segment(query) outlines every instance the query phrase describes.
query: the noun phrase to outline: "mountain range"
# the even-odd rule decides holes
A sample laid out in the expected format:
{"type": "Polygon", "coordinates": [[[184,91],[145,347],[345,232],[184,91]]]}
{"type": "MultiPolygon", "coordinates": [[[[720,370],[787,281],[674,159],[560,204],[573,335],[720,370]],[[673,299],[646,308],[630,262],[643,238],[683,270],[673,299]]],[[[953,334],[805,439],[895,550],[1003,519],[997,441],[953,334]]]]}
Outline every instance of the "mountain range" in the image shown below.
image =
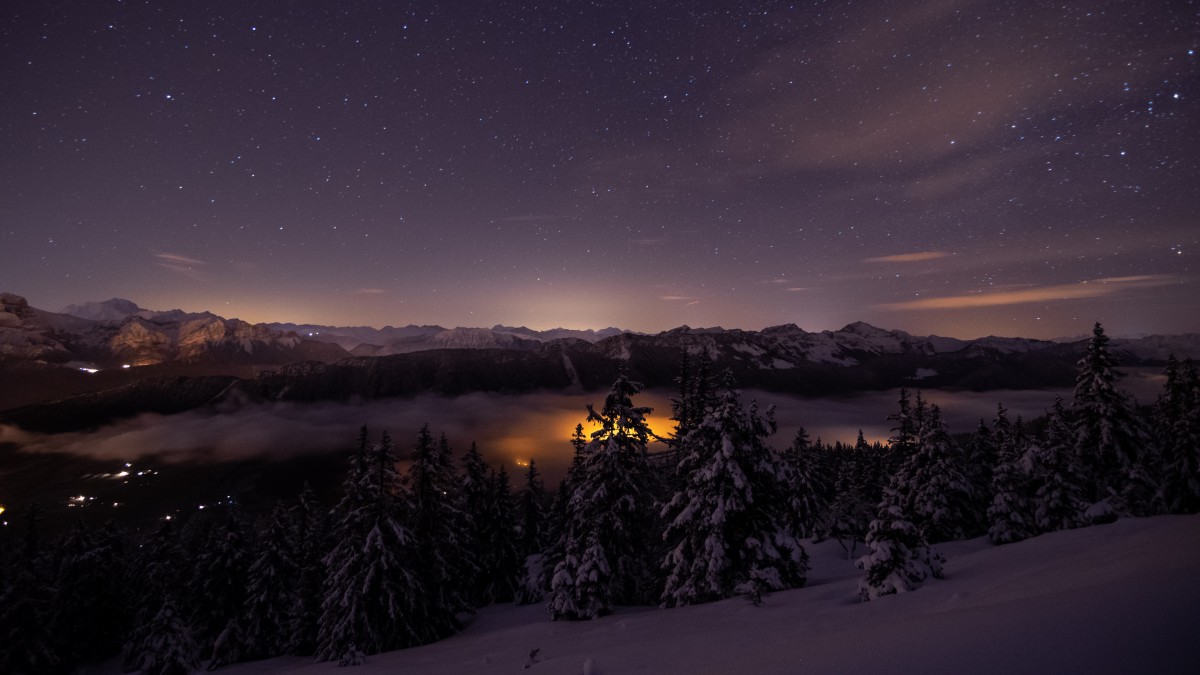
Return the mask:
{"type": "MultiPolygon", "coordinates": [[[[1021,389],[1070,386],[1085,341],[1061,342],[991,336],[973,340],[911,334],[856,322],[836,331],[809,332],[790,324],[754,330],[681,327],[649,336],[612,329],[535,331],[524,327],[454,328],[410,325],[398,328],[340,327],[299,324],[253,324],[208,313],[147,310],[121,299],[72,305],[56,313],[33,308],[19,295],[0,293],[0,378],[22,381],[24,387],[0,387],[0,420],[39,430],[85,429],[113,418],[150,411],[171,414],[235,397],[245,401],[341,401],[416,395],[429,392],[451,395],[473,392],[590,391],[605,388],[622,368],[650,387],[673,388],[682,352],[709,356],[714,373],[729,370],[741,386],[801,395],[828,395],[905,386],[933,389],[1021,389]]],[[[1126,366],[1160,366],[1171,353],[1179,358],[1200,357],[1200,334],[1112,340],[1112,348],[1119,361],[1126,366]]]]}

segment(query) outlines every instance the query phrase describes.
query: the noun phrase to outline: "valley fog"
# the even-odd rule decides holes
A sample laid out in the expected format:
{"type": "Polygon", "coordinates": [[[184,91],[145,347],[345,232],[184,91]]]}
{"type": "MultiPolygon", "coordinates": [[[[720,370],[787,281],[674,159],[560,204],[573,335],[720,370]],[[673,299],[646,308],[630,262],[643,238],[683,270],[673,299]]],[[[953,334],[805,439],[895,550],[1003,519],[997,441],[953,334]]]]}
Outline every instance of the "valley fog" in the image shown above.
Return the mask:
{"type": "MultiPolygon", "coordinates": [[[[505,464],[513,478],[532,457],[551,486],[563,476],[573,454],[569,439],[577,423],[589,434],[594,428],[586,422],[586,405],[602,406],[605,392],[582,394],[541,393],[509,396],[479,393],[450,398],[435,396],[353,403],[298,404],[294,403],[225,405],[219,408],[167,416],[148,413],[88,432],[38,435],[9,426],[0,426],[0,443],[10,443],[23,452],[65,454],[99,460],[126,461],[149,459],[159,463],[224,463],[249,459],[282,460],[308,455],[350,454],[360,426],[367,425],[375,439],[384,429],[389,432],[403,458],[421,426],[427,423],[435,434],[445,433],[457,455],[463,453],[473,441],[491,464],[505,464]]],[[[776,448],[784,448],[802,425],[812,439],[853,443],[860,428],[869,442],[887,440],[891,426],[886,417],[895,409],[900,390],[814,399],[753,390],[742,391],[744,401],[757,400],[761,411],[774,404],[779,431],[771,441],[776,448]]],[[[991,421],[1000,402],[1011,415],[1032,419],[1042,415],[1058,395],[1069,401],[1069,389],[973,392],[924,391],[921,395],[940,406],[951,432],[974,431],[980,419],[991,421]]],[[[653,409],[648,421],[655,432],[667,436],[671,431],[669,391],[655,390],[635,396],[635,403],[653,409]]],[[[1161,379],[1153,373],[1136,373],[1121,382],[1144,402],[1152,401],[1161,379]]],[[[651,451],[664,447],[656,442],[651,451]]]]}

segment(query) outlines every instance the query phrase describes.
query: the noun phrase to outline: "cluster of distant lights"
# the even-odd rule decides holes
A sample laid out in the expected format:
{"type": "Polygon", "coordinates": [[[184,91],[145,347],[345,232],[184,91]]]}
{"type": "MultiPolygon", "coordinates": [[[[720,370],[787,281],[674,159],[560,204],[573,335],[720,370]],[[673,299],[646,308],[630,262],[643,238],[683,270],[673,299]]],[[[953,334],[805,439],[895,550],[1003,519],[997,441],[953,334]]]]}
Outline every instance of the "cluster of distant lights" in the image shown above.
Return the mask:
{"type": "MultiPolygon", "coordinates": [[[[159,474],[159,470],[136,470],[131,463],[126,462],[122,470],[110,473],[92,474],[85,477],[115,480],[120,480],[127,484],[130,477],[142,477],[155,476],[159,474]]],[[[82,494],[68,496],[67,503],[67,508],[82,508],[93,506],[97,501],[97,497],[82,494]]],[[[237,501],[230,495],[226,495],[224,499],[220,499],[214,502],[197,504],[196,509],[201,511],[216,507],[236,505],[237,501]]],[[[170,522],[178,518],[177,512],[164,515],[162,519],[170,522]]],[[[117,508],[125,505],[125,502],[113,501],[110,507],[117,508]]],[[[4,505],[0,503],[0,515],[4,514],[7,509],[4,505]]],[[[0,527],[8,526],[8,520],[0,521],[0,527]]]]}
{"type": "Polygon", "coordinates": [[[117,472],[110,473],[94,474],[87,477],[90,477],[117,480],[122,480],[127,483],[130,476],[139,477],[151,476],[160,474],[158,470],[135,470],[131,463],[124,463],[124,469],[117,472]]]}
{"type": "MultiPolygon", "coordinates": [[[[93,374],[101,371],[97,368],[85,367],[80,366],[78,370],[91,374],[93,374]]],[[[131,368],[131,364],[124,364],[120,367],[123,369],[127,369],[131,368]]]]}
{"type": "MultiPolygon", "coordinates": [[[[236,500],[230,495],[226,495],[225,500],[219,500],[210,504],[199,504],[196,506],[197,510],[205,510],[210,507],[231,506],[236,505],[236,500]]],[[[174,513],[164,515],[162,519],[166,521],[172,521],[176,519],[178,511],[174,513]]]]}
{"type": "MultiPolygon", "coordinates": [[[[69,498],[67,506],[73,508],[77,507],[82,508],[90,505],[97,499],[94,496],[78,495],[69,498]]],[[[116,508],[121,506],[120,502],[115,501],[111,503],[111,507],[116,508]]]]}

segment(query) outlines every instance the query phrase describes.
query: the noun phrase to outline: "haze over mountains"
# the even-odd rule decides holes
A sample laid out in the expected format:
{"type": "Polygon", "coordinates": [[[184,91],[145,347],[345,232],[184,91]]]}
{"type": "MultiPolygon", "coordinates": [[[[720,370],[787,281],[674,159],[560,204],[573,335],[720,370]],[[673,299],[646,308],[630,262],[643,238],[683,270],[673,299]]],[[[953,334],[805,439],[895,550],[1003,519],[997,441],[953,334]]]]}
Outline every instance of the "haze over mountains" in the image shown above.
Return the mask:
{"type": "MultiPolygon", "coordinates": [[[[249,323],[212,314],[148,310],[122,299],[71,305],[58,314],[30,307],[24,298],[7,292],[0,296],[0,376],[24,383],[0,392],[0,420],[45,431],[82,428],[142,412],[174,413],[227,401],[350,401],[433,394],[561,392],[595,391],[607,387],[622,366],[650,388],[673,388],[681,352],[707,355],[716,371],[729,369],[743,387],[800,395],[831,395],[904,386],[932,389],[1025,389],[1070,386],[1084,342],[1061,342],[992,336],[973,340],[909,334],[856,322],[836,331],[809,332],[791,324],[755,330],[681,327],[650,336],[615,329],[535,331],[524,327],[452,328],[413,325],[381,328],[249,323]]],[[[1171,353],[1180,359],[1200,356],[1200,335],[1115,339],[1111,347],[1123,366],[1160,366],[1171,353]]]]}

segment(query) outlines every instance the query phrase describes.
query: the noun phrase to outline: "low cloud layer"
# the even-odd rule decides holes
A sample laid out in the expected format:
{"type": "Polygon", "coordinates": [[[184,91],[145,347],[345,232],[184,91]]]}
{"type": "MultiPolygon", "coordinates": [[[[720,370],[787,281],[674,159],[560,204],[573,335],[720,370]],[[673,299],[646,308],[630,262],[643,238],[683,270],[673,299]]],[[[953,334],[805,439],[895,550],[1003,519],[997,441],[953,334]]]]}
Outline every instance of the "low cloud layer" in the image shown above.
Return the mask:
{"type": "MultiPolygon", "coordinates": [[[[455,451],[461,453],[474,441],[491,463],[507,465],[511,474],[519,473],[523,464],[533,457],[550,482],[560,479],[571,460],[570,433],[581,422],[587,432],[586,404],[602,405],[603,392],[569,395],[545,393],[516,396],[474,394],[452,398],[432,396],[348,404],[344,403],[247,405],[218,411],[196,411],[170,416],[147,414],[114,423],[95,431],[45,435],[0,425],[0,443],[13,443],[25,452],[71,454],[95,459],[130,461],[147,456],[166,464],[186,461],[219,463],[252,458],[282,459],[308,454],[348,453],[353,450],[359,427],[367,424],[374,436],[387,429],[402,456],[408,452],[421,425],[428,423],[435,434],[445,432],[455,451]]],[[[869,441],[884,441],[891,432],[887,416],[896,407],[897,391],[884,391],[846,397],[812,399],[760,391],[744,391],[744,402],[757,401],[762,409],[774,404],[780,432],[771,441],[778,449],[787,445],[801,425],[815,440],[853,442],[860,428],[869,441]]],[[[924,397],[940,406],[951,432],[973,431],[980,419],[992,420],[998,403],[1029,420],[1043,414],[1059,394],[1069,399],[1070,391],[925,392],[924,397]]],[[[669,400],[666,393],[652,392],[638,396],[637,403],[655,408],[649,422],[657,433],[667,435],[671,428],[669,400]]],[[[1151,377],[1125,380],[1143,398],[1160,385],[1151,377]]]]}

